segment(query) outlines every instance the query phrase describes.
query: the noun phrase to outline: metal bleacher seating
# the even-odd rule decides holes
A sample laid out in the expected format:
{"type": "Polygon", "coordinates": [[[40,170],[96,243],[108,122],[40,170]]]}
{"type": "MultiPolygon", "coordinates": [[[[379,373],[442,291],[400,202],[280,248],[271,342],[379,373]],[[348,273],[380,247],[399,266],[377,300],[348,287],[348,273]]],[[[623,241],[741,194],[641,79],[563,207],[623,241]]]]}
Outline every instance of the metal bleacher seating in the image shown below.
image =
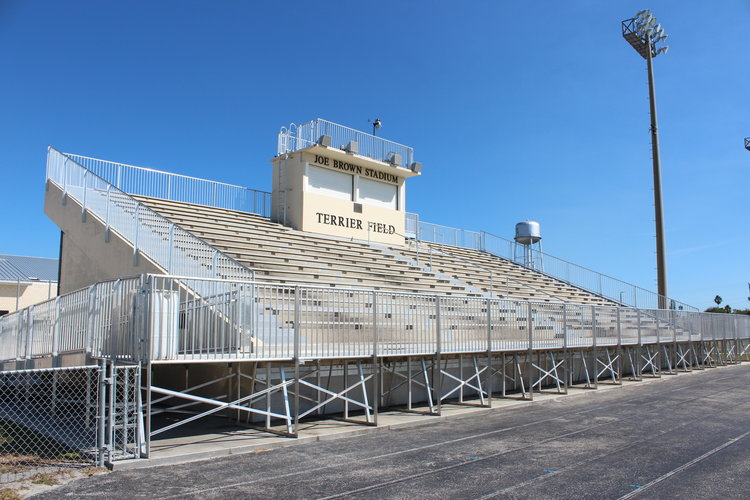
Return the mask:
{"type": "Polygon", "coordinates": [[[404,292],[478,296],[484,295],[549,302],[568,302],[603,305],[614,305],[611,301],[536,271],[484,252],[446,245],[421,243],[421,261],[415,245],[407,242],[403,247],[390,247],[299,231],[273,222],[257,214],[155,198],[136,196],[138,200],[165,217],[241,263],[255,270],[258,281],[267,282],[328,286],[357,287],[404,292]]]}

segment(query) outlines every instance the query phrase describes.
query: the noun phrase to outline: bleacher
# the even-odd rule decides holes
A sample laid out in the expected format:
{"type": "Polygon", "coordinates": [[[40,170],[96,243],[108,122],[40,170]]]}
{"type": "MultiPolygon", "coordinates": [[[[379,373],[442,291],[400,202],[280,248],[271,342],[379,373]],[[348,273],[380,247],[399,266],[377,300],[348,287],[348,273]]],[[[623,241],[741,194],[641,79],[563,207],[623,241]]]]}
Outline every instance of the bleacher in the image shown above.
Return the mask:
{"type": "Polygon", "coordinates": [[[428,259],[425,243],[420,243],[422,255],[418,260],[416,246],[390,247],[294,230],[256,214],[213,207],[139,196],[138,200],[181,227],[255,271],[258,280],[264,282],[329,286],[359,287],[406,292],[478,296],[482,295],[539,301],[615,305],[610,301],[540,273],[484,252],[446,245],[428,244],[433,248],[428,259]]]}
{"type": "Polygon", "coordinates": [[[135,197],[163,216],[245,265],[255,270],[257,281],[280,283],[328,286],[363,287],[379,290],[389,290],[405,292],[474,295],[467,287],[439,277],[432,272],[410,264],[406,258],[366,243],[297,231],[255,214],[212,207],[145,197],[135,197]]]}
{"type": "Polygon", "coordinates": [[[576,303],[603,305],[616,305],[612,301],[539,272],[486,252],[450,245],[420,242],[413,242],[406,247],[393,247],[392,249],[413,260],[417,260],[438,272],[452,277],[480,290],[484,293],[507,298],[540,301],[560,301],[576,303]]]}

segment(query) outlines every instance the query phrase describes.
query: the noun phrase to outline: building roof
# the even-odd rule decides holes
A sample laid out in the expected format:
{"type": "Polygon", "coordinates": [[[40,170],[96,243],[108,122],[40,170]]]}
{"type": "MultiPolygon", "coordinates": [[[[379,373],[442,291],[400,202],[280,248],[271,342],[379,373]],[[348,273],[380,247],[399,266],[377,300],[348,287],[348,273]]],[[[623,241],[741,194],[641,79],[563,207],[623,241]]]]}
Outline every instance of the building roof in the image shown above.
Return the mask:
{"type": "Polygon", "coordinates": [[[47,258],[7,255],[0,254],[0,281],[30,281],[35,280],[56,282],[58,278],[58,259],[47,258]]]}

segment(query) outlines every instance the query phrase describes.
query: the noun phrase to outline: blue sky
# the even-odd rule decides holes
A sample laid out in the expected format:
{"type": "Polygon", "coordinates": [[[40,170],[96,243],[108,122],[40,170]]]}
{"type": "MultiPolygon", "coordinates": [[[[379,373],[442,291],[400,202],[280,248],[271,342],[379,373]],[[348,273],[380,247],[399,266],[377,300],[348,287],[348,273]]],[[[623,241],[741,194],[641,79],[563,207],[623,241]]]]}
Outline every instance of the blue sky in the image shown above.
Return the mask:
{"type": "Polygon", "coordinates": [[[718,293],[733,307],[746,307],[750,277],[748,210],[750,153],[742,148],[742,138],[750,135],[747,86],[750,81],[750,0],[615,2],[594,1],[480,2],[408,1],[249,2],[169,1],[150,2],[1,0],[0,5],[0,152],[0,201],[6,225],[0,240],[0,253],[57,257],[60,230],[43,214],[45,151],[49,143],[64,151],[270,190],[270,163],[279,126],[320,117],[367,131],[367,118],[382,118],[382,136],[415,147],[415,157],[424,164],[423,175],[408,185],[407,210],[420,213],[423,220],[512,237],[515,222],[529,218],[540,221],[546,252],[653,290],[656,286],[648,101],[645,63],[620,36],[620,21],[650,7],[669,35],[670,53],[655,60],[664,191],[665,220],[670,296],[706,308],[718,293]]]}

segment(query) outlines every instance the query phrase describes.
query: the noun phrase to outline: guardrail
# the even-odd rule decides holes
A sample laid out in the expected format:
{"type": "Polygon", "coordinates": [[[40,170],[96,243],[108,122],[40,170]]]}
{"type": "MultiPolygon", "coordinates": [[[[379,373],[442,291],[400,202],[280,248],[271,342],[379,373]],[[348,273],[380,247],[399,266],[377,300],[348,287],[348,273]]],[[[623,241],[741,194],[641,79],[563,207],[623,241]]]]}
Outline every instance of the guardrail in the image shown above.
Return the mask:
{"type": "MultiPolygon", "coordinates": [[[[659,309],[662,303],[667,304],[669,309],[699,311],[695,307],[673,299],[661,297],[656,293],[612,277],[531,248],[533,262],[544,262],[544,268],[534,270],[587,291],[607,298],[621,304],[633,307],[659,309]]],[[[487,252],[520,265],[525,264],[515,260],[514,251],[515,242],[483,231],[472,231],[419,221],[417,214],[406,213],[406,221],[416,238],[421,241],[457,246],[487,252]]]]}
{"type": "Polygon", "coordinates": [[[58,185],[63,192],[63,196],[76,200],[82,207],[82,218],[93,215],[102,221],[107,231],[115,231],[134,247],[134,261],[138,259],[139,251],[146,255],[169,273],[205,277],[217,277],[233,279],[254,279],[254,271],[238,262],[172,222],[163,217],[68,156],[50,146],[47,161],[47,179],[58,185]]]}
{"type": "Polygon", "coordinates": [[[358,142],[358,154],[382,162],[391,162],[394,155],[399,155],[401,159],[400,166],[410,167],[414,157],[413,148],[360,131],[319,118],[300,125],[292,124],[288,127],[282,127],[278,135],[277,154],[285,154],[309,147],[317,143],[322,135],[327,135],[332,138],[331,145],[335,147],[346,147],[350,141],[358,142]]]}
{"type": "Polygon", "coordinates": [[[246,281],[191,278],[157,275],[146,275],[100,283],[0,318],[0,360],[23,360],[83,350],[97,357],[131,361],[184,362],[199,360],[280,360],[342,358],[562,349],[597,346],[667,344],[706,341],[734,341],[750,339],[750,316],[531,301],[478,297],[450,296],[357,289],[268,284],[246,281]]]}
{"type": "Polygon", "coordinates": [[[139,195],[169,200],[255,213],[265,217],[271,217],[271,193],[235,185],[161,171],[73,154],[65,153],[65,155],[118,189],[129,194],[139,195]]]}
{"type": "Polygon", "coordinates": [[[134,321],[133,300],[141,287],[142,276],[99,282],[86,288],[57,297],[23,309],[0,318],[0,360],[25,360],[76,352],[87,352],[99,357],[131,359],[138,356],[140,348],[134,334],[138,329],[134,321]]]}

